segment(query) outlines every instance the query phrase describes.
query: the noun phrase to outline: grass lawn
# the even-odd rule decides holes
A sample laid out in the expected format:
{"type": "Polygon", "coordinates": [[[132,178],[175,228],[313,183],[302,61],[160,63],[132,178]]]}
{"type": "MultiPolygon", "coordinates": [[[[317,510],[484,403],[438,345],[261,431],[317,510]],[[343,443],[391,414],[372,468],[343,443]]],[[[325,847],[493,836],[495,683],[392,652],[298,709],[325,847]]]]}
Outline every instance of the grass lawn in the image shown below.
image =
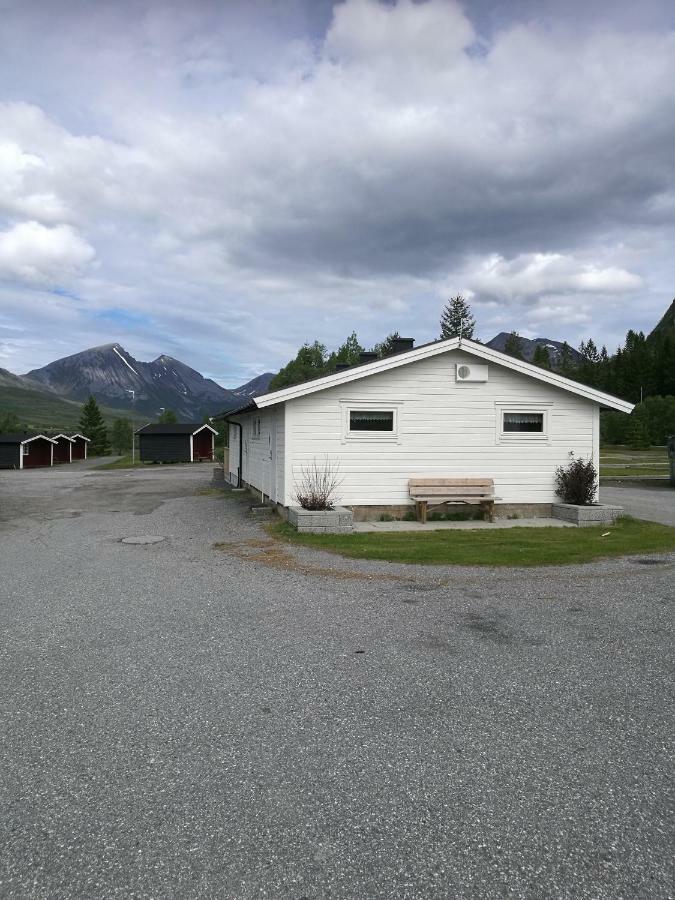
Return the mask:
{"type": "Polygon", "coordinates": [[[647,450],[632,450],[623,446],[601,447],[600,458],[600,477],[660,477],[669,475],[669,466],[666,448],[651,448],[647,450]]]}
{"type": "Polygon", "coordinates": [[[602,558],[675,551],[675,528],[625,517],[614,526],[581,528],[519,528],[492,530],[434,530],[431,524],[428,532],[359,533],[348,535],[299,535],[287,522],[269,526],[269,532],[275,538],[353,558],[417,564],[499,566],[530,566],[583,563],[602,558]]]}

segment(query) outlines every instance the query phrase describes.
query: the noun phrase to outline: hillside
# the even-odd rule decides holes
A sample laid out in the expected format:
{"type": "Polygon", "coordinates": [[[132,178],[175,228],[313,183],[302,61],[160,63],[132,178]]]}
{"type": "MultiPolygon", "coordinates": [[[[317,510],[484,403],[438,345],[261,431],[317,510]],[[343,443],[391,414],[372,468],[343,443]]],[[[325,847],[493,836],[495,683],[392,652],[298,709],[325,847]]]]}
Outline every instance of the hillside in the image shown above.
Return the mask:
{"type": "MultiPolygon", "coordinates": [[[[34,384],[29,380],[0,369],[0,414],[11,413],[15,414],[23,425],[30,429],[48,430],[75,429],[80,418],[82,404],[59,397],[52,391],[34,384]]],[[[119,410],[102,407],[103,414],[108,420],[121,416],[119,410]]],[[[144,417],[136,414],[131,419],[139,425],[148,420],[144,417]]]]}
{"type": "Polygon", "coordinates": [[[647,337],[647,341],[652,341],[668,337],[675,342],[675,298],[662,318],[647,337]]]}

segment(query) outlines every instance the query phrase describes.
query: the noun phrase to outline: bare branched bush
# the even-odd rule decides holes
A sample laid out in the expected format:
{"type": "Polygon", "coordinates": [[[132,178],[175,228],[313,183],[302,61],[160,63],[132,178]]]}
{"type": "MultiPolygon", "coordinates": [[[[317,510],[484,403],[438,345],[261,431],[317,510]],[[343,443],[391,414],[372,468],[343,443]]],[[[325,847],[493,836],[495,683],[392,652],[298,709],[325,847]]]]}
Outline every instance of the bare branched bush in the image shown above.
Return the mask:
{"type": "Polygon", "coordinates": [[[341,501],[336,492],[342,481],[339,472],[339,460],[333,460],[326,456],[323,462],[319,462],[315,457],[310,464],[302,467],[299,482],[296,481],[295,490],[295,498],[301,507],[308,510],[331,510],[341,501]]]}
{"type": "Polygon", "coordinates": [[[571,454],[572,459],[566,467],[560,466],[555,470],[556,494],[566,503],[580,505],[593,505],[597,489],[597,472],[591,460],[585,460],[581,458],[576,458],[571,454]]]}

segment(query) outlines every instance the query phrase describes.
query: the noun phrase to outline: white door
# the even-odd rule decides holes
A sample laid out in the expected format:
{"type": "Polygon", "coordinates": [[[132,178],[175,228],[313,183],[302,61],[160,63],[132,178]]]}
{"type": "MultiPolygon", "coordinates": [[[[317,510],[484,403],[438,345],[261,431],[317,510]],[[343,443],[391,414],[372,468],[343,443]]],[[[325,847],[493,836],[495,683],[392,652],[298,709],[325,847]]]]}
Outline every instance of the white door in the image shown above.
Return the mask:
{"type": "Polygon", "coordinates": [[[276,458],[277,452],[277,412],[275,411],[271,418],[270,431],[270,478],[269,482],[270,486],[270,498],[273,502],[277,500],[277,474],[276,458]]]}

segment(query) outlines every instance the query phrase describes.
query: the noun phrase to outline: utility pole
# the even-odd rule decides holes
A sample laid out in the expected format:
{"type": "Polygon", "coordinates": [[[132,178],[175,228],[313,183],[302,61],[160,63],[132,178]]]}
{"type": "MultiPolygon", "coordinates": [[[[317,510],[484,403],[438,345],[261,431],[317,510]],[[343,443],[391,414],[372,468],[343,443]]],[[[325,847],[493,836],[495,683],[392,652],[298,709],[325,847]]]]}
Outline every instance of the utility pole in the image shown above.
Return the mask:
{"type": "MultiPolygon", "coordinates": [[[[135,465],[135,426],[133,422],[133,415],[132,417],[132,465],[135,465]]],[[[133,405],[135,401],[135,389],[127,389],[127,392],[131,394],[132,410],[133,412],[133,405]]]]}

